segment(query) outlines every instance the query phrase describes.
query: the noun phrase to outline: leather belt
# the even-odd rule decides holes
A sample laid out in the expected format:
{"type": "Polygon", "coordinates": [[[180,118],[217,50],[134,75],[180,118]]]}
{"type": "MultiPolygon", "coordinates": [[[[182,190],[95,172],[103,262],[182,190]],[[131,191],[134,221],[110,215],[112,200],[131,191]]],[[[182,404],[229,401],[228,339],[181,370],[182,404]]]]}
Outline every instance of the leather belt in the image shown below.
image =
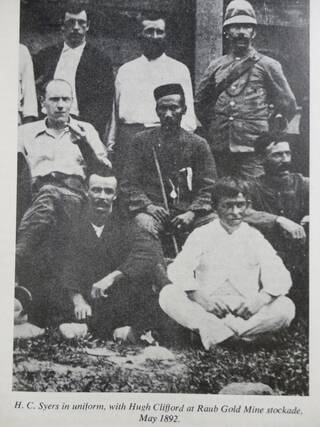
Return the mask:
{"type": "Polygon", "coordinates": [[[58,186],[67,188],[73,190],[77,192],[84,192],[84,182],[83,178],[77,175],[69,175],[59,172],[53,172],[43,176],[38,176],[33,183],[32,188],[33,192],[39,191],[41,187],[48,184],[52,184],[58,186]]]}

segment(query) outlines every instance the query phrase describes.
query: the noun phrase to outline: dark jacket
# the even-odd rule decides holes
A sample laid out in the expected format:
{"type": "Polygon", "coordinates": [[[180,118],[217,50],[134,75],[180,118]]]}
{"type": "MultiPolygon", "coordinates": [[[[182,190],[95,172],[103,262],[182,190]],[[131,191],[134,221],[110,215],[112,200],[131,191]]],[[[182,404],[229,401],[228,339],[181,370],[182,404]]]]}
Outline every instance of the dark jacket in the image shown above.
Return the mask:
{"type": "MultiPolygon", "coordinates": [[[[99,132],[101,139],[105,131],[105,126],[111,115],[114,89],[114,79],[110,58],[99,50],[89,42],[87,42],[83,51],[76,73],[76,89],[79,112],[81,120],[91,123],[99,132]]],[[[38,91],[50,80],[53,79],[56,68],[64,45],[60,44],[47,47],[39,52],[34,58],[34,67],[36,83],[38,91]]]]}
{"type": "Polygon", "coordinates": [[[263,133],[269,130],[269,117],[279,113],[289,120],[293,119],[296,109],[296,104],[294,95],[283,73],[280,63],[273,59],[257,52],[252,47],[246,57],[240,59],[231,54],[225,55],[211,62],[202,79],[195,100],[195,108],[197,116],[207,132],[207,137],[213,151],[222,151],[229,150],[233,152],[246,151],[253,151],[256,139],[263,133]],[[247,61],[250,56],[252,60],[252,66],[224,90],[220,94],[216,94],[216,88],[231,72],[234,68],[243,66],[243,62],[247,61]]]}
{"type": "Polygon", "coordinates": [[[116,209],[107,220],[100,238],[97,236],[85,210],[79,223],[75,223],[71,231],[70,244],[66,251],[64,267],[61,276],[63,288],[72,293],[80,292],[85,298],[89,298],[92,286],[96,282],[115,270],[120,270],[124,275],[126,281],[134,286],[138,283],[144,283],[151,286],[151,281],[155,266],[159,263],[163,263],[162,250],[159,242],[150,234],[133,226],[124,220],[120,220],[116,209]]]}
{"type": "Polygon", "coordinates": [[[181,129],[177,141],[169,144],[161,139],[161,128],[155,128],[137,134],[131,145],[121,184],[121,188],[130,212],[137,213],[145,210],[149,204],[163,205],[163,198],[153,152],[153,147],[155,148],[160,166],[167,196],[169,207],[181,212],[191,210],[200,213],[205,213],[211,211],[211,192],[216,176],[216,172],[214,160],[207,143],[203,138],[181,129]],[[175,200],[171,196],[173,191],[177,194],[175,200]]]}
{"type": "MultiPolygon", "coordinates": [[[[303,217],[309,214],[309,179],[298,173],[291,173],[281,178],[276,178],[267,174],[262,176],[252,184],[251,192],[252,196],[252,204],[253,208],[264,212],[256,212],[254,219],[259,227],[261,215],[273,214],[277,219],[277,216],[283,216],[299,224],[303,217]]],[[[305,275],[308,268],[308,239],[306,244],[286,238],[286,235],[277,227],[265,227],[264,233],[266,237],[279,254],[292,274],[295,274],[298,270],[305,275]]],[[[273,223],[271,217],[270,225],[273,223]]]]}
{"type": "Polygon", "coordinates": [[[279,216],[283,216],[297,223],[301,221],[304,216],[309,215],[309,178],[305,177],[298,173],[291,173],[281,179],[268,175],[264,175],[254,182],[251,189],[252,197],[252,205],[254,209],[271,213],[279,216]]]}

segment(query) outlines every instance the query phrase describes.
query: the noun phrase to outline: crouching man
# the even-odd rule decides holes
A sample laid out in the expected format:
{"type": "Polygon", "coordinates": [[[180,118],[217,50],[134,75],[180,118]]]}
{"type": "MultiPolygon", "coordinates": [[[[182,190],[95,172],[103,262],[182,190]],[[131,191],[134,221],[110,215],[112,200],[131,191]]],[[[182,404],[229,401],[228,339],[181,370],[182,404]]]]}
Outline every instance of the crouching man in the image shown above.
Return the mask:
{"type": "Polygon", "coordinates": [[[152,290],[152,281],[156,266],[163,262],[161,246],[157,239],[149,233],[130,225],[125,219],[120,218],[114,202],[117,197],[117,181],[111,172],[103,175],[93,174],[89,177],[87,193],[88,203],[82,215],[79,223],[74,225],[61,279],[64,308],[64,324],[60,329],[66,337],[70,338],[84,335],[89,327],[94,334],[106,337],[119,327],[138,325],[143,321],[147,322],[148,313],[152,313],[152,303],[157,304],[157,299],[152,290]]]}
{"type": "Polygon", "coordinates": [[[232,337],[240,338],[247,341],[251,341],[261,334],[274,331],[289,326],[295,315],[295,307],[292,301],[285,296],[291,287],[291,276],[272,247],[257,230],[242,221],[249,201],[245,184],[230,178],[223,178],[217,182],[213,190],[213,202],[218,215],[217,219],[193,231],[187,240],[181,252],[167,270],[171,283],[161,290],[159,302],[163,311],[181,325],[199,333],[204,348],[208,350],[214,346],[232,337]]]}

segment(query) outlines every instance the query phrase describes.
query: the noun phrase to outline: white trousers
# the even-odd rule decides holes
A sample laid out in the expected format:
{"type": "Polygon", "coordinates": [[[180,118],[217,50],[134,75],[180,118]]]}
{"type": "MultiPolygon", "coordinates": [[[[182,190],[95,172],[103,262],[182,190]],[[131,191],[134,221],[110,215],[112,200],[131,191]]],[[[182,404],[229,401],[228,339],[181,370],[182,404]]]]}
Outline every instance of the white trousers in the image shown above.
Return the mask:
{"type": "MultiPolygon", "coordinates": [[[[203,344],[206,349],[233,336],[249,341],[253,340],[259,335],[269,332],[273,332],[285,327],[289,326],[295,315],[295,304],[287,297],[283,296],[279,296],[269,304],[264,306],[255,314],[247,320],[235,316],[230,313],[225,317],[221,319],[206,310],[203,296],[197,303],[196,291],[192,300],[188,297],[185,291],[174,285],[167,285],[162,290],[159,297],[159,304],[164,312],[178,323],[187,328],[199,332],[203,344]]],[[[220,299],[224,298],[219,296],[220,299]]]]}

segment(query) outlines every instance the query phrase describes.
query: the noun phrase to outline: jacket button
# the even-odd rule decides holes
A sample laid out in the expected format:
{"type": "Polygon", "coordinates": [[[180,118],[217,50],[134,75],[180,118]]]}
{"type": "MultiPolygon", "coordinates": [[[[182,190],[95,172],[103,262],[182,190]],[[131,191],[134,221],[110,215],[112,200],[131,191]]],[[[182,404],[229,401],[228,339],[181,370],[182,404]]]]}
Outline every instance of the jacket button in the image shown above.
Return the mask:
{"type": "Polygon", "coordinates": [[[229,121],[234,121],[234,119],[231,115],[229,118],[229,121]]]}
{"type": "Polygon", "coordinates": [[[234,101],[230,101],[229,105],[232,107],[234,107],[235,106],[235,102],[234,101]]]}

